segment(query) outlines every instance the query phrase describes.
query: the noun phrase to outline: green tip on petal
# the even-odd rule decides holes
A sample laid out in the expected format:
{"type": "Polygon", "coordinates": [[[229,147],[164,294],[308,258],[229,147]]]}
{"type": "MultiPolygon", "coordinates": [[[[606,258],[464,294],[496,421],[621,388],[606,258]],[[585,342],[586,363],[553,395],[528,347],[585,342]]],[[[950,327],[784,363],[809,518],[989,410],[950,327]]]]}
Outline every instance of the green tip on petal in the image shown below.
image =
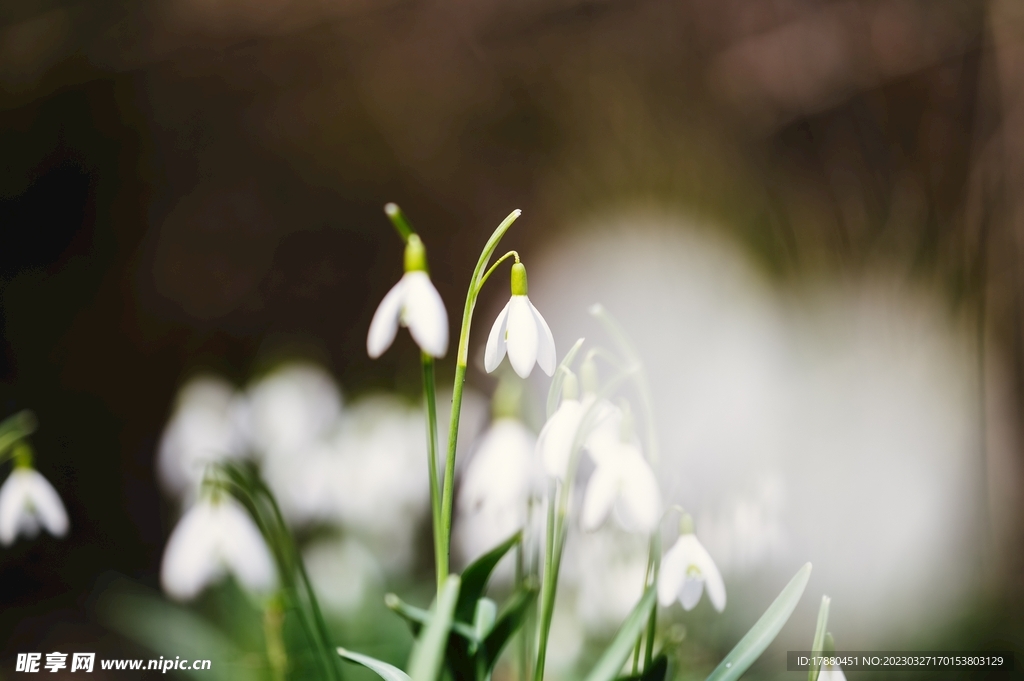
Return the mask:
{"type": "Polygon", "coordinates": [[[404,272],[427,271],[426,249],[421,239],[415,234],[411,234],[407,239],[404,257],[404,272]]]}
{"type": "Polygon", "coordinates": [[[681,518],[679,524],[679,529],[680,535],[684,535],[693,534],[695,530],[692,516],[688,513],[684,513],[681,518]]]}
{"type": "Polygon", "coordinates": [[[527,283],[527,279],[525,266],[520,262],[516,262],[511,269],[511,291],[512,295],[527,295],[528,288],[527,283]]]}

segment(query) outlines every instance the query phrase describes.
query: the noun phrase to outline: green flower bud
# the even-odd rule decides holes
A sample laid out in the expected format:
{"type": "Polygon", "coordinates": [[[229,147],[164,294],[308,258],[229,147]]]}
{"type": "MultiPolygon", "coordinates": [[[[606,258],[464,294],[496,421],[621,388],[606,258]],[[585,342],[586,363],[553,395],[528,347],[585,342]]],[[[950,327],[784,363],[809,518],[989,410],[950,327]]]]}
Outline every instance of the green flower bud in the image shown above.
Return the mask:
{"type": "Polygon", "coordinates": [[[421,239],[415,234],[411,234],[408,238],[406,245],[404,256],[404,272],[424,271],[428,270],[427,266],[426,249],[421,239]]]}
{"type": "Polygon", "coordinates": [[[596,363],[592,357],[586,356],[580,366],[580,376],[581,384],[584,394],[596,394],[600,389],[598,369],[596,363]]]}
{"type": "Polygon", "coordinates": [[[680,535],[694,534],[694,523],[692,517],[689,513],[684,513],[681,518],[679,524],[679,531],[680,535]]]}
{"type": "Polygon", "coordinates": [[[525,266],[520,262],[516,262],[511,269],[511,291],[512,295],[527,295],[527,279],[525,266]]]}

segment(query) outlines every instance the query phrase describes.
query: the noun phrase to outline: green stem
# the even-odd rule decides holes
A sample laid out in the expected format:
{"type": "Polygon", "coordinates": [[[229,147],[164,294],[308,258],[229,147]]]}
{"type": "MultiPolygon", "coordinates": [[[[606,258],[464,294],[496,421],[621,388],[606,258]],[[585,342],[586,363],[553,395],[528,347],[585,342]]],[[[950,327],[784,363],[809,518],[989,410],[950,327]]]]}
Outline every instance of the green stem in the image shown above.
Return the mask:
{"type": "Polygon", "coordinates": [[[438,476],[436,394],[434,364],[433,358],[425,352],[421,352],[422,376],[424,396],[427,410],[427,445],[432,523],[434,542],[437,589],[439,595],[446,575],[446,566],[442,564],[441,557],[443,550],[440,528],[441,524],[441,497],[438,476]]]}
{"type": "Polygon", "coordinates": [[[462,399],[468,361],[468,348],[472,316],[483,281],[484,269],[501,239],[521,213],[518,209],[508,215],[488,239],[475,267],[467,293],[460,334],[453,392],[447,451],[442,488],[441,521],[440,527],[441,549],[437,562],[439,574],[447,576],[449,570],[451,523],[454,489],[454,479],[456,451],[462,399]]]}
{"type": "Polygon", "coordinates": [[[535,681],[543,681],[545,663],[548,638],[552,618],[557,579],[556,556],[556,512],[555,507],[559,496],[556,491],[557,482],[552,481],[549,487],[545,546],[544,567],[541,596],[540,635],[538,643],[537,660],[534,669],[535,681]]]}
{"type": "MultiPolygon", "coordinates": [[[[660,571],[661,545],[659,530],[656,529],[651,537],[649,552],[649,562],[651,566],[650,585],[656,588],[660,571]]],[[[655,599],[649,617],[647,627],[647,636],[643,670],[647,672],[651,664],[653,656],[653,651],[657,620],[657,599],[655,599]]]]}
{"type": "MultiPolygon", "coordinates": [[[[632,667],[632,674],[636,675],[638,671],[639,660],[642,647],[643,634],[642,630],[637,638],[634,649],[632,667]]],[[[650,547],[647,562],[645,569],[644,582],[644,591],[648,587],[650,583],[653,557],[653,547],[650,547]]]]}
{"type": "Polygon", "coordinates": [[[415,233],[405,216],[396,203],[389,203],[385,205],[384,210],[387,216],[391,221],[403,242],[407,242],[410,236],[415,233]]]}
{"type": "Polygon", "coordinates": [[[482,288],[486,281],[497,268],[499,265],[510,257],[514,257],[514,262],[518,263],[520,262],[520,258],[518,254],[515,250],[510,250],[494,262],[481,278],[478,284],[478,288],[482,288]]]}

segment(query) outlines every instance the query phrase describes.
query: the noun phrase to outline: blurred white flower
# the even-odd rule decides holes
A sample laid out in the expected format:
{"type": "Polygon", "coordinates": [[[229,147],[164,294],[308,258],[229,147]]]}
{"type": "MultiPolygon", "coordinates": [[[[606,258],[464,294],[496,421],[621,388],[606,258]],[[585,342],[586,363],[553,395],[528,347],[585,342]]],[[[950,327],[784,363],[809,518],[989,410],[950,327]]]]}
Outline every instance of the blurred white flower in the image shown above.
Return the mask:
{"type": "Polygon", "coordinates": [[[535,437],[519,420],[512,418],[500,418],[493,422],[482,438],[467,466],[459,492],[458,508],[465,526],[459,535],[463,553],[470,559],[496,545],[526,524],[529,503],[537,494],[541,477],[535,454],[535,437]]]}
{"type": "Polygon", "coordinates": [[[449,330],[446,310],[439,294],[425,271],[411,271],[406,273],[384,297],[374,315],[370,325],[367,340],[368,355],[374,359],[382,355],[393,342],[400,324],[409,328],[410,333],[423,352],[433,357],[443,357],[447,351],[449,330]]]}
{"type": "Polygon", "coordinates": [[[693,533],[683,533],[665,555],[661,564],[658,582],[658,598],[661,605],[666,607],[678,599],[685,610],[692,610],[699,600],[706,584],[709,599],[717,611],[722,612],[726,603],[726,593],[723,579],[711,557],[693,533]]]}
{"type": "Polygon", "coordinates": [[[311,363],[293,362],[279,367],[253,385],[248,392],[249,414],[253,444],[264,459],[271,457],[283,457],[292,461],[313,443],[325,437],[336,427],[342,405],[341,394],[332,376],[320,366],[311,363]]]}
{"type": "Polygon", "coordinates": [[[617,432],[610,432],[601,426],[610,419],[614,419],[618,413],[618,408],[605,400],[596,401],[595,395],[585,395],[582,401],[571,397],[564,398],[556,411],[541,430],[537,440],[538,455],[548,475],[560,479],[564,478],[571,459],[572,449],[580,428],[585,425],[590,432],[583,437],[582,442],[588,449],[601,447],[600,439],[609,437],[618,438],[617,432]],[[588,424],[582,423],[589,413],[588,424]]]}
{"type": "Polygon", "coordinates": [[[565,570],[562,579],[567,585],[575,585],[577,616],[589,635],[602,638],[614,634],[643,594],[648,558],[648,542],[646,537],[626,532],[610,523],[595,533],[571,533],[566,547],[565,570]]]}
{"type": "Polygon", "coordinates": [[[357,611],[370,595],[379,600],[384,582],[381,566],[366,546],[356,539],[344,538],[318,542],[303,551],[303,558],[310,578],[321,602],[325,607],[348,616],[357,611]]]}
{"type": "Polygon", "coordinates": [[[180,600],[187,600],[196,596],[208,585],[221,579],[228,572],[232,573],[245,588],[257,593],[270,592],[276,586],[276,574],[270,553],[258,529],[246,511],[233,498],[221,493],[216,498],[203,497],[184,514],[170,536],[164,554],[161,569],[161,580],[164,590],[171,596],[180,600]]]}
{"type": "Polygon", "coordinates": [[[507,352],[512,367],[521,378],[528,378],[536,362],[549,377],[553,374],[556,364],[556,351],[553,336],[545,320],[530,301],[527,295],[525,267],[517,261],[512,268],[512,296],[493,324],[486,343],[484,363],[487,373],[493,372],[499,365],[507,352]]]}
{"type": "Polygon", "coordinates": [[[581,515],[581,528],[591,532],[603,523],[614,507],[616,519],[628,531],[650,533],[656,528],[661,512],[661,497],[657,481],[650,467],[632,438],[623,439],[621,433],[621,413],[614,417],[605,419],[588,437],[588,450],[596,466],[587,485],[581,515]]]}
{"type": "Polygon", "coordinates": [[[0,488],[0,543],[6,546],[12,544],[19,534],[32,538],[38,533],[40,525],[54,536],[63,536],[68,528],[68,517],[58,494],[49,482],[40,474],[30,467],[16,467],[0,488]]]}
{"type": "Polygon", "coordinates": [[[164,431],[159,448],[157,466],[160,481],[166,490],[187,503],[195,497],[208,464],[226,459],[236,459],[245,455],[247,437],[244,401],[230,384],[218,377],[206,375],[191,379],[179,390],[174,411],[164,431]]]}

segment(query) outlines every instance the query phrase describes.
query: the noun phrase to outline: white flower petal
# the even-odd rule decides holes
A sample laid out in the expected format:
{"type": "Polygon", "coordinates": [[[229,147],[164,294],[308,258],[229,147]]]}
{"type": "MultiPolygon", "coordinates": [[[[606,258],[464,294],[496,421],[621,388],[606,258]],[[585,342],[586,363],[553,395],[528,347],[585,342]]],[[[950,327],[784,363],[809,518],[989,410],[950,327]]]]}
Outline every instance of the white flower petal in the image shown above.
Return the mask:
{"type": "Polygon", "coordinates": [[[620,518],[625,521],[626,529],[631,531],[649,533],[657,527],[661,511],[661,498],[656,478],[646,461],[635,447],[626,446],[622,448],[626,455],[619,465],[621,473],[620,510],[620,518]]]}
{"type": "Polygon", "coordinates": [[[517,419],[503,418],[494,422],[482,439],[468,465],[460,491],[459,505],[461,511],[472,513],[487,511],[493,513],[510,513],[518,517],[525,514],[527,498],[534,492],[536,479],[535,442],[533,435],[517,419]]]}
{"type": "Polygon", "coordinates": [[[539,344],[539,332],[528,297],[514,294],[510,299],[507,326],[507,350],[510,362],[518,375],[523,378],[528,378],[536,362],[539,344]]]}
{"type": "Polygon", "coordinates": [[[664,554],[660,568],[658,584],[658,596],[659,604],[663,607],[667,607],[677,599],[681,590],[689,563],[686,548],[678,541],[664,554]]]}
{"type": "Polygon", "coordinates": [[[397,333],[401,311],[405,296],[405,287],[406,281],[404,276],[383,298],[372,319],[367,336],[367,350],[369,357],[375,359],[379,357],[390,347],[397,333]]]}
{"type": "Polygon", "coordinates": [[[24,469],[25,483],[28,490],[28,501],[32,507],[25,512],[36,514],[44,527],[51,534],[59,537],[64,535],[68,528],[68,517],[58,494],[52,486],[43,476],[33,469],[24,469]]]}
{"type": "Polygon", "coordinates": [[[0,488],[0,543],[6,546],[14,542],[21,524],[21,517],[25,510],[28,497],[28,490],[24,483],[24,478],[21,470],[15,469],[0,488]]]}
{"type": "Polygon", "coordinates": [[[565,399],[542,429],[537,441],[537,450],[548,474],[561,480],[565,476],[569,463],[575,438],[583,412],[583,405],[577,400],[565,399]]]}
{"type": "Polygon", "coordinates": [[[538,340],[537,363],[548,376],[552,376],[556,366],[556,350],[553,336],[548,325],[543,317],[533,304],[530,302],[530,308],[534,316],[538,333],[538,340]]]}
{"type": "Polygon", "coordinates": [[[826,666],[820,673],[818,677],[819,681],[846,681],[845,675],[840,666],[826,666]]]}
{"type": "Polygon", "coordinates": [[[703,591],[704,585],[704,580],[700,577],[686,577],[679,594],[679,599],[684,609],[688,611],[693,609],[699,601],[703,591]]]}
{"type": "Polygon", "coordinates": [[[415,341],[426,354],[436,358],[443,357],[447,351],[449,330],[447,314],[442,300],[427,274],[421,271],[415,271],[404,274],[405,288],[404,303],[402,317],[415,341]]]}
{"type": "Polygon", "coordinates": [[[693,535],[688,535],[693,537],[696,547],[693,558],[693,563],[700,571],[706,584],[709,598],[713,606],[718,612],[722,612],[726,604],[726,592],[723,579],[717,567],[711,557],[703,546],[693,535]]]}
{"type": "Polygon", "coordinates": [[[498,315],[490,331],[486,344],[484,361],[486,373],[493,372],[500,364],[506,353],[506,334],[509,308],[511,304],[511,299],[498,315]]]}
{"type": "Polygon", "coordinates": [[[202,500],[186,512],[172,532],[165,549],[161,567],[161,582],[165,591],[174,598],[184,601],[193,598],[207,585],[222,576],[223,569],[217,555],[220,528],[209,500],[202,500]]]}
{"type": "Polygon", "coordinates": [[[614,505],[619,492],[619,472],[611,465],[597,467],[591,476],[584,498],[581,516],[581,527],[586,531],[593,531],[602,525],[614,505]]]}
{"type": "Polygon", "coordinates": [[[221,544],[221,558],[242,585],[254,592],[265,593],[273,589],[276,584],[276,575],[272,558],[264,540],[257,527],[244,509],[232,499],[224,499],[218,503],[219,522],[222,529],[221,544]]]}

